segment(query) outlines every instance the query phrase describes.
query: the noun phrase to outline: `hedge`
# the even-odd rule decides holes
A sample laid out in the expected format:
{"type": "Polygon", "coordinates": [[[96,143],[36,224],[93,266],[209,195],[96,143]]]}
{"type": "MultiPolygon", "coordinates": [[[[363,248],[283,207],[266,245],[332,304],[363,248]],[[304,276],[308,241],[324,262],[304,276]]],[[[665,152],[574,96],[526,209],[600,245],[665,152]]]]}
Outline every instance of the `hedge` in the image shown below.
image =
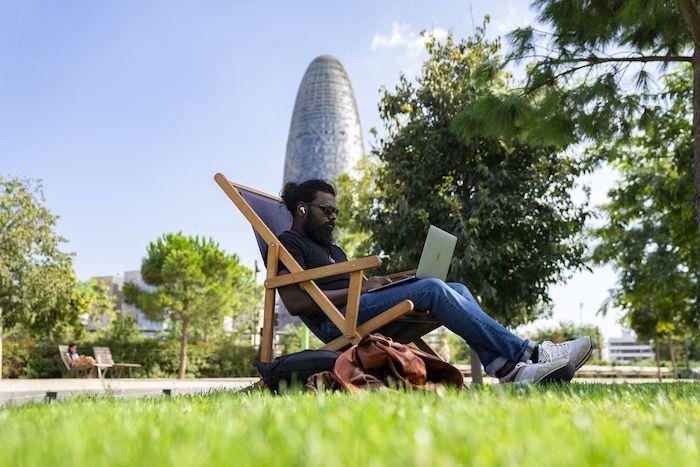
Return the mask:
{"type": "MultiPolygon", "coordinates": [[[[93,355],[92,346],[109,347],[115,362],[139,363],[143,367],[134,373],[134,377],[171,377],[176,375],[179,358],[179,343],[175,341],[167,341],[156,339],[143,339],[133,342],[97,341],[78,344],[78,351],[82,354],[93,355]]],[[[199,343],[188,344],[187,377],[205,378],[210,377],[229,377],[252,376],[257,374],[253,364],[258,357],[257,349],[249,346],[239,346],[221,342],[199,343]]],[[[28,340],[12,340],[8,339],[3,342],[2,376],[9,378],[53,378],[62,376],[64,367],[58,356],[57,343],[28,340]]]]}

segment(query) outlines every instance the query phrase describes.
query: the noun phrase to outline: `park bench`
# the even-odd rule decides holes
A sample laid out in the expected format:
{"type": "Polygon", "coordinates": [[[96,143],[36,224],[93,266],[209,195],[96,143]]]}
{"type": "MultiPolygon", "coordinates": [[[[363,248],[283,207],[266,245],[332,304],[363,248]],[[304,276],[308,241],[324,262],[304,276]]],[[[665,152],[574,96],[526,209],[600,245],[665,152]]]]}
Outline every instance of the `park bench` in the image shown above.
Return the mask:
{"type": "Polygon", "coordinates": [[[98,365],[98,372],[102,378],[101,368],[105,368],[105,375],[107,370],[111,370],[112,377],[114,375],[114,371],[117,370],[117,378],[120,378],[123,370],[128,369],[130,379],[132,376],[132,370],[136,368],[141,368],[141,364],[131,363],[115,363],[110,350],[108,347],[97,347],[96,345],[93,349],[98,365]]]}
{"type": "MultiPolygon", "coordinates": [[[[439,327],[440,323],[431,318],[427,312],[415,310],[411,300],[406,300],[362,324],[357,324],[360,296],[364,270],[379,266],[382,260],[376,255],[321,267],[304,270],[276,237],[292,227],[292,217],[280,198],[230,181],[223,174],[217,173],[214,178],[221,188],[246,218],[253,228],[260,251],[267,268],[265,286],[264,309],[260,361],[269,363],[273,358],[276,288],[298,283],[343,334],[336,339],[330,339],[306,317],[298,316],[306,326],[325,344],[321,349],[332,350],[341,350],[357,343],[369,333],[379,332],[401,343],[412,343],[421,350],[437,355],[421,337],[439,327]],[[345,317],[325,295],[314,281],[319,279],[346,273],[350,274],[348,297],[345,317]],[[278,276],[278,264],[280,260],[290,273],[278,276]]],[[[389,278],[398,278],[415,272],[415,270],[392,274],[389,278]]]]}
{"type": "Polygon", "coordinates": [[[71,367],[66,358],[68,350],[68,345],[58,345],[59,357],[63,365],[63,376],[66,377],[74,376],[77,377],[89,377],[94,376],[95,369],[97,369],[98,374],[101,378],[101,370],[107,368],[107,365],[102,365],[98,362],[94,367],[87,369],[82,369],[82,370],[71,367]]]}

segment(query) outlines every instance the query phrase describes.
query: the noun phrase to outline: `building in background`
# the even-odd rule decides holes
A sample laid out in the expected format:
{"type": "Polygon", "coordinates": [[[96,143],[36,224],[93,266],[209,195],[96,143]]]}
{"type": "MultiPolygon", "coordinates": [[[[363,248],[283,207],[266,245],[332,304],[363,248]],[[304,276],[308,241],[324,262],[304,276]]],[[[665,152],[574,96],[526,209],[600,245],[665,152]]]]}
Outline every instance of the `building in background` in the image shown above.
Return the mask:
{"type": "Polygon", "coordinates": [[[337,58],[329,55],[323,55],[314,59],[308,67],[303,77],[297,94],[291,121],[287,144],[283,182],[293,181],[297,182],[312,178],[332,180],[342,173],[351,171],[364,153],[361,127],[355,98],[350,80],[343,66],[337,58]]]}
{"type": "MultiPolygon", "coordinates": [[[[285,160],[283,184],[290,181],[297,182],[315,178],[333,181],[339,174],[351,172],[364,154],[362,132],[355,97],[350,80],[343,66],[337,58],[329,55],[323,55],[314,59],[306,70],[298,90],[290,125],[285,160]]],[[[290,315],[279,299],[277,305],[277,330],[281,329],[288,324],[300,325],[302,321],[290,315]]]]}
{"type": "Polygon", "coordinates": [[[607,346],[604,353],[604,359],[611,362],[625,363],[654,358],[655,354],[652,347],[649,343],[638,342],[636,337],[630,330],[624,330],[621,337],[610,337],[607,341],[607,346]]]}
{"type": "MultiPolygon", "coordinates": [[[[165,323],[152,321],[146,318],[143,312],[134,306],[124,303],[123,287],[125,283],[133,283],[144,289],[149,287],[142,280],[140,271],[126,271],[123,277],[118,276],[105,276],[92,278],[106,284],[108,288],[107,292],[109,296],[114,297],[114,310],[120,310],[133,316],[136,318],[139,330],[142,335],[155,335],[165,329],[165,323]]],[[[97,322],[89,322],[87,325],[88,331],[92,332],[109,324],[105,318],[102,319],[98,318],[97,322]]]]}

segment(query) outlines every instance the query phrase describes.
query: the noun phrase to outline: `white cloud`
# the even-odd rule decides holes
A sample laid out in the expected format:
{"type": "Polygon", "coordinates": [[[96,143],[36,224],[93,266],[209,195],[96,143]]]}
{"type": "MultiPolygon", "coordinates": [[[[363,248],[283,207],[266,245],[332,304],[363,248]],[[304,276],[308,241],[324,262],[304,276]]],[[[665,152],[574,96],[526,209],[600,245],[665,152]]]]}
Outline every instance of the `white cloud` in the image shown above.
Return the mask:
{"type": "Polygon", "coordinates": [[[507,34],[519,27],[527,26],[535,23],[535,11],[530,9],[527,2],[516,0],[508,0],[505,7],[499,15],[492,15],[492,24],[493,28],[486,28],[489,30],[493,29],[493,32],[498,36],[502,36],[507,34]]]}
{"type": "MultiPolygon", "coordinates": [[[[379,33],[375,33],[372,39],[371,46],[371,51],[377,51],[383,49],[402,49],[411,54],[417,54],[422,52],[426,39],[419,31],[412,30],[408,24],[393,22],[391,33],[385,34],[379,33]]],[[[446,38],[448,34],[447,30],[437,27],[426,32],[432,33],[439,41],[446,38]]]]}

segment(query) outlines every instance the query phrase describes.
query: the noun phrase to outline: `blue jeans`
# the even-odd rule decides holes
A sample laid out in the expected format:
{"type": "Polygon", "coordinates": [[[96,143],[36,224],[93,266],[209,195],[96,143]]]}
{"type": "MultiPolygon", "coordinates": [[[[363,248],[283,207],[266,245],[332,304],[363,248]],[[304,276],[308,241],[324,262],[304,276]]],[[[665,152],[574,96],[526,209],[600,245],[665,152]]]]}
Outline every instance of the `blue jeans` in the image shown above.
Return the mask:
{"type": "MultiPolygon", "coordinates": [[[[493,375],[509,362],[515,363],[528,360],[535,346],[534,342],[517,337],[483,311],[466,286],[459,283],[446,283],[438,279],[422,279],[375,292],[361,294],[358,317],[358,324],[366,322],[404,300],[408,299],[412,301],[416,309],[429,311],[431,315],[449,329],[459,335],[476,352],[489,375],[493,375]]],[[[331,338],[339,338],[342,334],[328,318],[318,327],[331,338]]],[[[345,306],[339,310],[345,315],[345,306]]]]}

